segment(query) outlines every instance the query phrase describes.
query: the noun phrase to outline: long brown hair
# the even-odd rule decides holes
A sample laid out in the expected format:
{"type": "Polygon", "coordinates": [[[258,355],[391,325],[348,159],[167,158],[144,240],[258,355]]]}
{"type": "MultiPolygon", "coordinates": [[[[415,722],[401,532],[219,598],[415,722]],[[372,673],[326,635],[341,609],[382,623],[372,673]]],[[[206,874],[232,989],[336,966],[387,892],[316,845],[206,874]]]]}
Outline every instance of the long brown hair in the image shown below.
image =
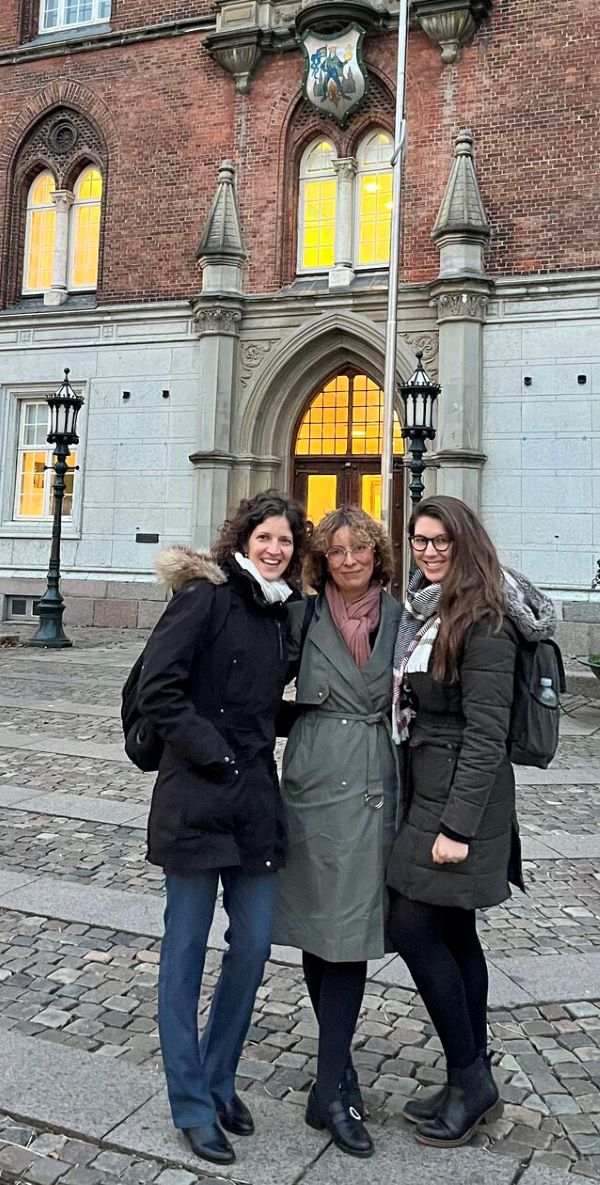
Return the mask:
{"type": "Polygon", "coordinates": [[[438,680],[445,678],[456,679],[459,654],[467,627],[485,615],[489,615],[491,628],[496,632],[500,629],[506,606],[501,567],[496,551],[486,531],[475,513],[462,501],[454,497],[441,495],[429,497],[420,502],[411,515],[408,531],[410,538],[414,534],[417,521],[426,515],[439,521],[444,531],[452,540],[451,567],[443,584],[438,609],[440,626],[434,649],[433,676],[438,680]]]}

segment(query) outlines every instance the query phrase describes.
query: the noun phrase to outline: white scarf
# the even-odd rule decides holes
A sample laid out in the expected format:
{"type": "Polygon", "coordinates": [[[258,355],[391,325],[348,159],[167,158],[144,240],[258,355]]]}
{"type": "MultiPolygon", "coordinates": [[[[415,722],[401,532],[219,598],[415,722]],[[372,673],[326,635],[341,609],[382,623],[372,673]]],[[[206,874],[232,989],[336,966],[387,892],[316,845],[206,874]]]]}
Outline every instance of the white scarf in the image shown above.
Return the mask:
{"type": "Polygon", "coordinates": [[[239,552],[236,552],[234,557],[239,566],[250,574],[259,585],[267,603],[272,604],[278,602],[285,602],[292,594],[292,590],[286,582],[282,580],[277,580],[269,581],[264,578],[250,559],[239,552]]]}

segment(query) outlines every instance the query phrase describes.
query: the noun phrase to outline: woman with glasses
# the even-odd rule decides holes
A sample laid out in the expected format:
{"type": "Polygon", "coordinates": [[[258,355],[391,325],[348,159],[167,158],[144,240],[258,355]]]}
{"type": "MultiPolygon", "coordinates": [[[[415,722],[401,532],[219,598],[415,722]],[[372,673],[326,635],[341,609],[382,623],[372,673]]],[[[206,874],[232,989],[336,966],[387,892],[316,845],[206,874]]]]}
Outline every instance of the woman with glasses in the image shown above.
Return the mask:
{"type": "Polygon", "coordinates": [[[398,634],[394,662],[394,732],[399,743],[408,740],[405,816],[388,865],[387,880],[392,892],[389,932],[394,945],[405,960],[439,1036],[447,1062],[447,1083],[432,1095],[407,1101],[403,1115],[417,1125],[416,1138],[422,1143],[452,1148],[468,1141],[480,1120],[495,1113],[499,1100],[487,1050],[487,967],[476,929],[476,909],[497,905],[510,896],[509,881],[523,888],[515,807],[515,784],[506,744],[511,713],[518,635],[532,641],[552,636],[556,619],[552,603],[519,574],[501,569],[494,547],[474,511],[456,498],[440,496],[423,500],[411,515],[409,535],[415,565],[398,634]]]}
{"type": "Polygon", "coordinates": [[[304,573],[307,583],[317,590],[310,626],[304,605],[290,605],[292,631],[297,643],[305,633],[297,682],[298,717],[291,730],[283,761],[282,788],[287,818],[288,852],[286,865],[279,875],[275,941],[301,948],[307,987],[320,1028],[316,1082],[309,1095],[305,1122],[317,1129],[329,1129],[338,1148],[354,1156],[371,1156],[373,1145],[362,1120],[364,1109],[350,1050],[365,988],[367,960],[385,954],[384,931],[386,917],[385,866],[394,838],[397,808],[397,763],[391,730],[392,658],[400,611],[398,603],[382,589],[392,576],[391,543],[377,523],[359,508],[343,508],[329,514],[318,524],[311,539],[304,573]]]}

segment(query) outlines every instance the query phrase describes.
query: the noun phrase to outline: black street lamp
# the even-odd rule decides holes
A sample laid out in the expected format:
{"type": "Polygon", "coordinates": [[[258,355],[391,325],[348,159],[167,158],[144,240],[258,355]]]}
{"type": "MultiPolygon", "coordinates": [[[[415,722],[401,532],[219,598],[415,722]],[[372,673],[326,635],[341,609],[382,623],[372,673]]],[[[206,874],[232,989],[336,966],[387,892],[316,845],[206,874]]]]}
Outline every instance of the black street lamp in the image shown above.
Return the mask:
{"type": "Polygon", "coordinates": [[[46,590],[35,610],[40,619],[40,626],[28,645],[49,648],[60,648],[71,647],[72,643],[64,634],[62,623],[64,601],[60,591],[60,549],[63,499],[65,491],[65,479],[68,468],[67,461],[71,447],[80,442],[76,432],[78,414],[84,401],[82,396],[76,393],[69,382],[69,368],[65,368],[65,377],[59,389],[46,397],[50,412],[50,431],[47,437],[48,443],[54,445],[55,463],[45,468],[54,470],[52,540],[46,590]]]}
{"type": "Polygon", "coordinates": [[[408,463],[410,474],[409,492],[413,509],[420,502],[425,488],[422,478],[426,463],[423,459],[426,449],[426,441],[434,439],[436,432],[434,424],[436,402],[441,390],[441,385],[432,382],[422,364],[422,352],[416,354],[418,364],[416,370],[407,382],[399,387],[404,407],[404,420],[402,431],[410,456],[408,463]]]}

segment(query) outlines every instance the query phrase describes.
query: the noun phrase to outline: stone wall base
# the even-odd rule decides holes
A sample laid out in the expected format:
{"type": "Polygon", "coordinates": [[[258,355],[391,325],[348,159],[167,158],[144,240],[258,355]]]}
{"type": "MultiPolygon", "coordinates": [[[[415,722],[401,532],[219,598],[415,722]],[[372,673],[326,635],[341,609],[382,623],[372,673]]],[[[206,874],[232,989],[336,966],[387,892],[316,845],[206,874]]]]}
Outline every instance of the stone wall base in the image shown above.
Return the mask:
{"type": "MultiPolygon", "coordinates": [[[[63,621],[65,626],[142,629],[153,628],[163,612],[167,596],[165,590],[153,583],[138,581],[80,580],[66,578],[61,581],[61,589],[65,602],[65,611],[63,621]]],[[[0,603],[2,620],[6,620],[9,613],[9,597],[40,597],[47,586],[44,579],[16,578],[0,579],[0,603]]],[[[23,623],[37,619],[23,617],[23,623]]]]}

